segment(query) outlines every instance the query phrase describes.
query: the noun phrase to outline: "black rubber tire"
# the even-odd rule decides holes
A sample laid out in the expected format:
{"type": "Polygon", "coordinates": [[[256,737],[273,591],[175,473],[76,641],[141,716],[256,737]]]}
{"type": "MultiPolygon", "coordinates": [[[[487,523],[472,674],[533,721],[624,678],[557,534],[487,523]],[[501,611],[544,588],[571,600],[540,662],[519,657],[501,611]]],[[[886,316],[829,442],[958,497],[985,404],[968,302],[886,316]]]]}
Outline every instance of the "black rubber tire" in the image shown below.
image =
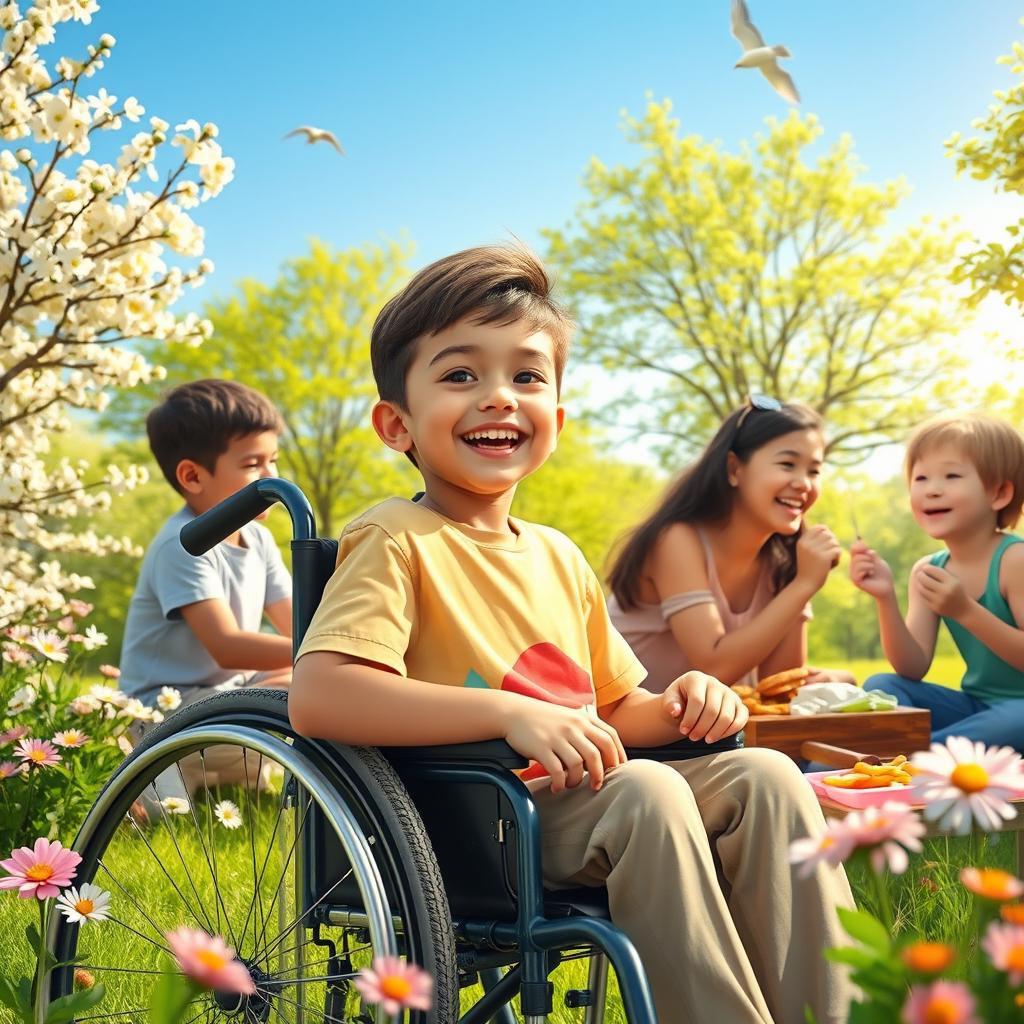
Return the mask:
{"type": "MultiPolygon", "coordinates": [[[[375,835],[381,838],[375,847],[380,870],[392,879],[400,906],[391,908],[405,920],[408,958],[426,969],[433,977],[433,1003],[430,1012],[410,1012],[407,1019],[417,1024],[455,1024],[459,1016],[459,991],[454,938],[447,898],[434,853],[419,815],[399,777],[384,756],[375,748],[349,747],[300,737],[291,726],[287,714],[287,690],[253,688],[214,694],[178,710],[151,730],[106,785],[132,772],[137,754],[189,726],[219,723],[251,727],[290,738],[295,750],[332,775],[350,807],[375,826],[375,835]]],[[[78,877],[83,881],[91,880],[98,860],[136,793],[131,786],[120,806],[113,809],[109,828],[97,830],[87,849],[78,849],[83,858],[78,877]]],[[[53,951],[60,962],[73,957],[78,930],[62,928],[53,951]]],[[[66,994],[67,974],[56,971],[51,999],[66,994]]],[[[137,787],[140,793],[148,783],[148,778],[137,787]]]]}

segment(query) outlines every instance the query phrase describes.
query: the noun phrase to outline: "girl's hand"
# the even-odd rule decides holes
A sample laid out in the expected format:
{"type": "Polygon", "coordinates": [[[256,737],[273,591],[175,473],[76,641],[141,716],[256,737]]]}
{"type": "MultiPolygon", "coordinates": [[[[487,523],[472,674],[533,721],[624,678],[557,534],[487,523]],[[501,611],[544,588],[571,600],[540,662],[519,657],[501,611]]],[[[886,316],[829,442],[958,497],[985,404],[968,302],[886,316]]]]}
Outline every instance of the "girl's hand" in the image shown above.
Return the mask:
{"type": "Polygon", "coordinates": [[[823,525],[816,525],[806,529],[797,541],[796,550],[797,567],[796,576],[811,585],[816,593],[824,585],[830,572],[838,563],[842,550],[838,541],[830,529],[823,525]]]}
{"type": "Polygon", "coordinates": [[[704,740],[711,743],[740,731],[746,724],[749,712],[735,692],[717,679],[698,671],[690,671],[674,680],[662,694],[662,708],[670,718],[678,719],[680,734],[694,741],[704,740]]]}
{"type": "Polygon", "coordinates": [[[850,547],[850,579],[857,588],[877,599],[894,595],[894,580],[890,567],[881,557],[862,540],[858,539],[850,547]]]}
{"type": "Polygon", "coordinates": [[[958,620],[968,611],[972,602],[959,579],[941,567],[925,563],[917,567],[913,574],[913,587],[926,606],[937,615],[958,620]]]}

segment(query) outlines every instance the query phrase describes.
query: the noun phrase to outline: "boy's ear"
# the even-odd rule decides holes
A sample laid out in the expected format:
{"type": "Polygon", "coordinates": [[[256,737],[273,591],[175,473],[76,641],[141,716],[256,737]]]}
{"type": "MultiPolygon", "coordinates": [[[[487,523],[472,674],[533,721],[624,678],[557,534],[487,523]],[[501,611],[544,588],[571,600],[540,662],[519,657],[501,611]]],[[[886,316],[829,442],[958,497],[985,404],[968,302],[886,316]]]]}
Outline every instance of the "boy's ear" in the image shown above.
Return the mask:
{"type": "Polygon", "coordinates": [[[1014,496],[1014,486],[1012,482],[1008,481],[1003,481],[994,489],[991,504],[993,511],[1000,511],[1008,505],[1012,500],[1014,496]]]}
{"type": "Polygon", "coordinates": [[[392,402],[381,400],[374,405],[371,414],[372,424],[377,434],[386,445],[397,452],[406,453],[413,448],[413,439],[405,424],[405,415],[399,407],[392,402]]]}
{"type": "Polygon", "coordinates": [[[205,468],[195,461],[183,458],[176,466],[175,477],[181,491],[187,495],[196,495],[202,491],[203,481],[202,474],[209,475],[205,468]]]}
{"type": "Polygon", "coordinates": [[[565,418],[565,408],[561,405],[556,406],[556,437],[561,433],[564,426],[565,418]]]}

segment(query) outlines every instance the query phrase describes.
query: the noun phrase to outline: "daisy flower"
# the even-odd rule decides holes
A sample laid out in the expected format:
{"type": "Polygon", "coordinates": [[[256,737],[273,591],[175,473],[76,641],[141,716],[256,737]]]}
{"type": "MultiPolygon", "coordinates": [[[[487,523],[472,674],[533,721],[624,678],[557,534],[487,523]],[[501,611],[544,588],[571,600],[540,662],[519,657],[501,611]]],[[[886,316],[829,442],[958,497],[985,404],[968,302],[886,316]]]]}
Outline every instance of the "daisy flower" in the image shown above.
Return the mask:
{"type": "Polygon", "coordinates": [[[25,642],[49,660],[60,663],[66,662],[68,657],[67,650],[67,640],[54,631],[34,631],[25,642]]]}
{"type": "Polygon", "coordinates": [[[10,873],[7,877],[0,878],[0,889],[19,888],[19,898],[28,899],[34,895],[41,900],[57,896],[61,888],[70,885],[81,858],[77,852],[65,849],[59,841],[50,841],[41,837],[36,839],[33,847],[22,847],[14,850],[8,859],[0,861],[0,866],[10,873]]]}
{"type": "Polygon", "coordinates": [[[113,687],[101,684],[95,684],[90,688],[88,696],[104,704],[111,704],[120,707],[124,706],[127,699],[126,695],[113,687]]]}
{"type": "Polygon", "coordinates": [[[1000,915],[1003,920],[1013,924],[1024,925],[1024,903],[1016,903],[1012,904],[1005,904],[1000,907],[1000,915]]]}
{"type": "Polygon", "coordinates": [[[926,806],[923,814],[927,820],[937,820],[940,829],[966,835],[971,831],[972,818],[983,829],[990,832],[999,829],[1002,821],[1014,818],[1017,811],[1008,801],[1014,787],[1021,783],[1021,756],[1010,747],[989,747],[962,737],[949,737],[944,744],[933,743],[929,752],[918,752],[912,755],[912,764],[918,771],[912,783],[926,806]]]}
{"type": "Polygon", "coordinates": [[[29,728],[24,725],[17,725],[0,734],[0,744],[17,741],[27,736],[29,732],[29,728]]]}
{"type": "Polygon", "coordinates": [[[99,665],[99,671],[101,675],[107,678],[116,679],[120,677],[121,673],[118,667],[107,664],[99,665]]]}
{"type": "Polygon", "coordinates": [[[911,807],[894,802],[887,802],[880,807],[870,806],[860,811],[852,811],[846,817],[844,822],[848,836],[855,847],[869,849],[871,866],[876,873],[880,873],[887,865],[893,874],[903,874],[909,863],[907,851],[919,852],[922,848],[921,840],[927,828],[911,807]]]}
{"type": "Polygon", "coordinates": [[[12,761],[0,762],[0,780],[10,777],[23,771],[25,767],[24,763],[18,764],[12,761]]]}
{"type": "Polygon", "coordinates": [[[70,613],[80,618],[87,616],[94,610],[94,605],[76,598],[72,598],[68,602],[67,606],[70,613]]]}
{"type": "Polygon", "coordinates": [[[991,922],[981,943],[982,948],[988,955],[996,969],[1006,972],[1011,986],[1017,988],[1024,980],[1024,926],[991,922]]]}
{"type": "Polygon", "coordinates": [[[236,804],[229,800],[223,800],[214,806],[214,815],[223,826],[232,830],[239,828],[243,823],[241,814],[236,804]]]}
{"type": "Polygon", "coordinates": [[[72,712],[79,715],[84,715],[89,714],[99,709],[102,705],[97,699],[89,695],[83,695],[76,698],[69,703],[69,707],[72,712]]]}
{"type": "Polygon", "coordinates": [[[183,815],[189,813],[190,807],[189,802],[185,798],[173,796],[169,796],[161,800],[161,804],[168,813],[183,815]]]}
{"type": "Polygon", "coordinates": [[[956,960],[956,951],[950,946],[943,943],[924,941],[918,941],[906,946],[901,952],[901,958],[908,968],[916,972],[924,974],[937,974],[947,969],[956,960]]]}
{"type": "Polygon", "coordinates": [[[820,863],[836,866],[842,863],[853,850],[854,845],[846,827],[845,821],[831,820],[822,834],[792,841],[789,850],[789,863],[794,864],[801,864],[797,877],[804,878],[809,877],[820,863]]]}
{"type": "Polygon", "coordinates": [[[432,998],[432,979],[426,971],[414,964],[406,963],[396,957],[375,957],[371,967],[360,968],[354,984],[365,1002],[382,1005],[386,1014],[394,1015],[405,1009],[429,1010],[432,998]]]}
{"type": "Polygon", "coordinates": [[[960,878],[965,887],[975,894],[989,900],[1003,902],[1020,897],[1024,892],[1024,883],[1009,873],[1000,869],[967,867],[961,870],[960,878]]]}
{"type": "Polygon", "coordinates": [[[178,966],[190,978],[204,988],[244,994],[253,994],[257,991],[247,968],[235,958],[234,951],[218,936],[211,936],[201,930],[184,927],[168,933],[166,937],[178,966]]]}
{"type": "Polygon", "coordinates": [[[104,646],[108,643],[108,638],[107,634],[100,632],[95,625],[91,625],[86,628],[82,642],[86,651],[92,651],[104,646]]]}
{"type": "Polygon", "coordinates": [[[91,883],[84,883],[78,888],[72,887],[64,891],[57,899],[58,909],[70,923],[106,920],[109,916],[110,893],[91,883]]]}
{"type": "Polygon", "coordinates": [[[62,758],[53,745],[48,741],[36,739],[22,739],[15,748],[14,752],[26,764],[33,767],[43,767],[55,765],[61,762],[62,758]]]}
{"type": "Polygon", "coordinates": [[[30,685],[26,685],[15,690],[8,702],[7,707],[8,711],[13,715],[17,715],[27,710],[34,705],[38,695],[36,688],[30,685]]]}
{"type": "Polygon", "coordinates": [[[181,692],[174,687],[164,686],[157,697],[156,702],[158,706],[162,711],[167,712],[174,710],[180,706],[181,702],[181,692]]]}
{"type": "Polygon", "coordinates": [[[87,743],[89,738],[87,734],[77,729],[72,728],[60,731],[53,736],[52,741],[55,745],[67,748],[74,748],[83,746],[87,743]]]}
{"type": "Polygon", "coordinates": [[[903,1007],[901,1018],[902,1024],[982,1024],[975,1014],[975,1003],[970,991],[963,983],[940,981],[927,986],[913,986],[903,1007]]]}

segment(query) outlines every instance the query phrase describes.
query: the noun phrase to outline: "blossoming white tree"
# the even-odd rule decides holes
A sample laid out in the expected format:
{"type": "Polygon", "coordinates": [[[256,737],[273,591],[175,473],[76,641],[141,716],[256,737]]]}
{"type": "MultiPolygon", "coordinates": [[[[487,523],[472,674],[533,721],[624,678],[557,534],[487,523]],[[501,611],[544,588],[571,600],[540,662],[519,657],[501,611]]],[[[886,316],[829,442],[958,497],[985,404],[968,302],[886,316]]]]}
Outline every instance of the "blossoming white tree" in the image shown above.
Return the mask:
{"type": "Polygon", "coordinates": [[[190,120],[170,132],[168,123],[153,116],[143,128],[144,108],[133,95],[121,101],[101,87],[92,94],[88,84],[110,54],[116,40],[106,33],[78,59],[62,55],[49,70],[38,49],[55,41],[55,27],[72,20],[90,25],[98,0],[38,0],[22,12],[16,2],[0,3],[0,366],[0,627],[61,609],[66,594],[91,585],[90,579],[63,572],[57,560],[42,560],[42,553],[124,551],[130,542],[67,526],[72,519],[107,509],[111,496],[142,481],[145,471],[109,465],[101,470],[49,457],[51,435],[70,429],[70,410],[102,410],[111,390],[158,378],[162,372],[127,344],[133,339],[166,339],[198,344],[209,334],[210,324],[193,314],[178,318],[168,310],[187,284],[198,287],[213,265],[202,259],[203,233],[186,211],[219,193],[233,176],[233,161],[222,153],[215,126],[190,120]],[[140,126],[118,150],[114,136],[127,122],[140,126]],[[156,166],[171,146],[178,148],[162,177],[156,166]]]}

